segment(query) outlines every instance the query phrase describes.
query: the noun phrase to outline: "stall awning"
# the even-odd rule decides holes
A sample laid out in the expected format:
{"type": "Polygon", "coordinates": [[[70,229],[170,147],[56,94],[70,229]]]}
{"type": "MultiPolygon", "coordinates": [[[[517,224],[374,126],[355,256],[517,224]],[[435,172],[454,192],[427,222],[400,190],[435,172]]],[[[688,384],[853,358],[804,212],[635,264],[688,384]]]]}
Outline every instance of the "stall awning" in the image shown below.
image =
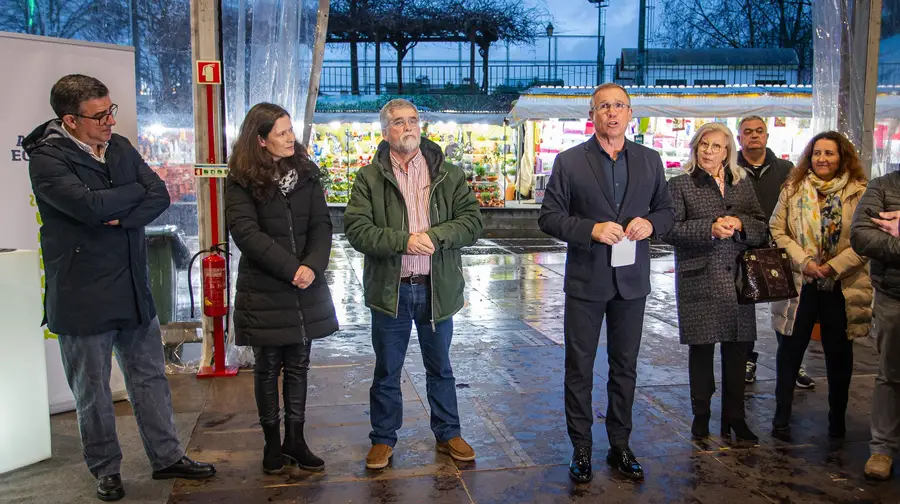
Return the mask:
{"type": "MultiPolygon", "coordinates": [[[[741,86],[697,87],[691,86],[669,87],[664,86],[626,87],[631,97],[634,117],[741,117],[749,115],[758,115],[764,117],[812,117],[812,86],[741,86]]],[[[560,119],[582,119],[588,116],[592,87],[534,87],[522,94],[507,116],[511,125],[518,125],[525,121],[555,118],[560,119]]],[[[879,87],[876,113],[878,118],[900,118],[900,87],[879,87]]]]}
{"type": "MultiPolygon", "coordinates": [[[[506,116],[501,113],[473,113],[420,110],[421,120],[425,122],[454,122],[458,124],[479,124],[502,125],[506,116]]],[[[343,112],[318,112],[314,114],[314,124],[325,124],[333,122],[352,123],[356,122],[361,123],[379,123],[379,113],[363,111],[355,112],[351,111],[343,112]]]]}

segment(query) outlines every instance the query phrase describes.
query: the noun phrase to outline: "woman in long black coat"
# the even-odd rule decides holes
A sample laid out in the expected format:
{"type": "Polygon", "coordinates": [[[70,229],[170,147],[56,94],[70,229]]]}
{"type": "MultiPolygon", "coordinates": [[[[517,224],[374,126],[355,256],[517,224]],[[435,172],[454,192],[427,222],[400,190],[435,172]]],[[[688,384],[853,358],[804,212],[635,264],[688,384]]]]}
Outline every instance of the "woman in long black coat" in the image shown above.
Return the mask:
{"type": "Polygon", "coordinates": [[[237,345],[253,347],[255,359],[254,372],[255,393],[259,415],[265,438],[263,469],[268,474],[281,472],[284,462],[310,470],[323,470],[324,462],[310,451],[303,435],[311,341],[338,331],[338,323],[325,275],[331,250],[332,228],[323,189],[317,178],[318,169],[295,138],[289,113],[277,105],[261,103],[250,109],[242,125],[229,162],[229,176],[226,184],[225,209],[228,228],[241,254],[238,274],[234,318],[237,345]],[[280,435],[278,381],[282,369],[285,430],[284,445],[280,435]]]}
{"type": "Polygon", "coordinates": [[[681,343],[689,345],[689,375],[693,416],[692,435],[698,439],[709,436],[710,404],[715,387],[713,363],[715,344],[721,343],[723,388],[721,434],[730,440],[732,429],[739,442],[755,442],[759,440],[745,422],[743,401],[745,365],[749,343],[756,340],[755,306],[738,304],[735,284],[739,256],[748,248],[764,244],[767,237],[767,224],[753,188],[744,171],[736,163],[735,141],[730,130],[720,123],[707,123],[698,129],[691,141],[691,156],[685,174],[668,181],[676,208],[676,223],[663,240],[675,247],[676,295],[681,343]]]}

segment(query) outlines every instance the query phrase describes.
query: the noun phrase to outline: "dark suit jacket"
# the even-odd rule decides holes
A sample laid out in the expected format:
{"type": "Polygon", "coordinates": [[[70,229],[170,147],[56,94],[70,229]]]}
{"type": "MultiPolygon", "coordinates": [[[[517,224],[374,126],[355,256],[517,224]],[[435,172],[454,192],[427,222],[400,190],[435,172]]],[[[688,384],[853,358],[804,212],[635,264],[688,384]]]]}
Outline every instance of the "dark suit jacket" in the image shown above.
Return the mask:
{"type": "Polygon", "coordinates": [[[630,266],[615,268],[610,267],[611,246],[592,241],[591,235],[594,224],[611,221],[618,222],[624,229],[635,216],[645,218],[653,224],[653,237],[665,235],[673,227],[675,210],[665,177],[661,158],[656,151],[627,140],[625,153],[628,163],[628,184],[620,212],[615,211],[613,188],[608,187],[600,170],[599,150],[594,150],[597,140],[593,137],[586,142],[557,155],[544,199],[538,223],[542,231],[568,243],[568,248],[564,291],[573,297],[593,301],[607,301],[619,294],[626,299],[637,299],[650,293],[650,270],[649,239],[636,244],[636,263],[630,266]]]}

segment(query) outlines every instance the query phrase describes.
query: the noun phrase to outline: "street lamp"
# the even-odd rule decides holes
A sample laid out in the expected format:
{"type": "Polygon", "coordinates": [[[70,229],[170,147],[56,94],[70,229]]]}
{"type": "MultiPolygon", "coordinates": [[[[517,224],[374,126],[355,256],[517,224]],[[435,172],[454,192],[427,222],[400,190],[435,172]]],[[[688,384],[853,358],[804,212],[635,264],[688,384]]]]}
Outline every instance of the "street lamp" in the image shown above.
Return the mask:
{"type": "Polygon", "coordinates": [[[551,53],[552,39],[554,28],[551,22],[548,22],[548,25],[546,27],[546,31],[548,38],[548,67],[547,78],[548,84],[550,80],[551,58],[551,53]]]}
{"type": "Polygon", "coordinates": [[[588,0],[590,4],[595,4],[598,8],[598,17],[597,40],[598,45],[597,50],[597,85],[603,84],[604,80],[603,69],[605,54],[605,28],[604,9],[609,6],[609,0],[588,0]]]}

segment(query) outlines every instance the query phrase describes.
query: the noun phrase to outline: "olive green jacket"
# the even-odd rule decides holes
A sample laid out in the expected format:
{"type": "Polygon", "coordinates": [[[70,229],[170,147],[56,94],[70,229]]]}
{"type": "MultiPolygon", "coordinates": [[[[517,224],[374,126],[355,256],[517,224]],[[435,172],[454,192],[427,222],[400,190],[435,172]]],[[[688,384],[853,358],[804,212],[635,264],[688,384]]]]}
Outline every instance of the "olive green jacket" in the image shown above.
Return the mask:
{"type": "MultiPolygon", "coordinates": [[[[345,234],[352,247],[365,255],[363,279],[366,305],[396,318],[398,312],[401,260],[410,236],[406,205],[393,172],[389,144],[382,140],[372,164],[364,167],[357,172],[350,199],[344,214],[345,234]]],[[[460,248],[474,244],[482,233],[483,225],[479,205],[462,169],[445,161],[443,152],[437,144],[422,137],[420,148],[428,167],[431,180],[429,204],[430,228],[427,232],[435,248],[431,263],[432,323],[448,319],[464,306],[464,283],[460,248]]]]}

